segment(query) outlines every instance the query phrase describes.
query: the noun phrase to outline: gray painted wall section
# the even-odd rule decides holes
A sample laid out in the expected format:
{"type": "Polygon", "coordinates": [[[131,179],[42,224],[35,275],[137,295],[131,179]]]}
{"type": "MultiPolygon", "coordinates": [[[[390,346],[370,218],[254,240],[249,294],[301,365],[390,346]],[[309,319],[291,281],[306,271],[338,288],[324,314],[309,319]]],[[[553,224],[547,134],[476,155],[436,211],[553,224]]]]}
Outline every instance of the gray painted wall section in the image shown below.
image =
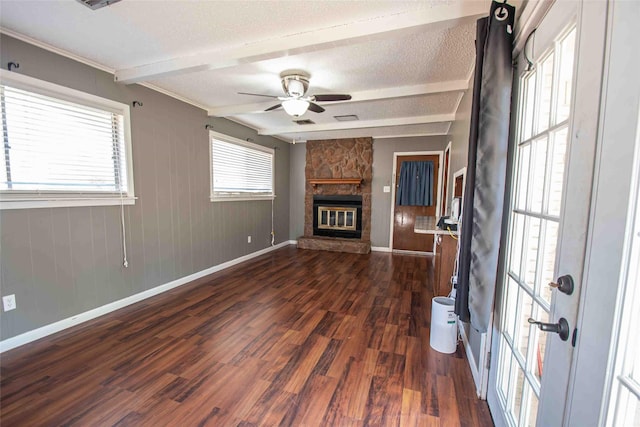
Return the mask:
{"type": "Polygon", "coordinates": [[[452,142],[450,166],[450,172],[448,189],[447,194],[453,195],[453,174],[462,168],[467,166],[468,156],[468,147],[470,127],[470,119],[473,91],[473,79],[471,79],[471,86],[464,94],[456,114],[456,119],[450,127],[448,140],[452,142]]]}
{"type": "Polygon", "coordinates": [[[306,143],[297,143],[290,146],[290,239],[295,241],[304,234],[304,219],[305,197],[305,177],[306,155],[306,143]]]}
{"type": "Polygon", "coordinates": [[[255,143],[276,148],[276,172],[275,229],[276,243],[289,239],[289,144],[267,136],[259,136],[252,130],[227,120],[208,118],[205,111],[138,85],[125,86],[114,83],[112,75],[3,35],[0,39],[0,61],[5,64],[10,61],[20,62],[20,73],[128,104],[135,100],[143,102],[144,107],[131,108],[134,178],[137,201],[135,205],[125,207],[129,268],[123,268],[119,207],[83,207],[0,211],[0,290],[3,295],[16,293],[17,309],[0,315],[0,340],[8,338],[132,295],[267,247],[270,243],[271,221],[271,201],[211,203],[209,199],[209,156],[207,123],[212,124],[216,131],[242,139],[252,138],[255,143]],[[247,235],[253,236],[252,244],[247,243],[247,235]]]}
{"type": "Polygon", "coordinates": [[[440,151],[444,151],[448,140],[446,136],[431,136],[429,137],[394,138],[374,140],[373,165],[372,206],[372,227],[371,236],[372,246],[388,248],[390,243],[391,193],[383,193],[383,187],[392,185],[393,167],[393,152],[440,151]]]}
{"type": "MultiPolygon", "coordinates": [[[[450,186],[449,184],[448,194],[453,194],[453,174],[462,168],[467,166],[468,156],[468,148],[470,128],[470,120],[473,92],[473,78],[470,79],[470,87],[465,93],[462,99],[456,114],[456,119],[451,126],[449,134],[449,140],[452,141],[450,170],[451,174],[449,178],[450,186]]],[[[480,348],[482,335],[467,323],[463,323],[468,340],[476,363],[480,363],[480,348]]]]}

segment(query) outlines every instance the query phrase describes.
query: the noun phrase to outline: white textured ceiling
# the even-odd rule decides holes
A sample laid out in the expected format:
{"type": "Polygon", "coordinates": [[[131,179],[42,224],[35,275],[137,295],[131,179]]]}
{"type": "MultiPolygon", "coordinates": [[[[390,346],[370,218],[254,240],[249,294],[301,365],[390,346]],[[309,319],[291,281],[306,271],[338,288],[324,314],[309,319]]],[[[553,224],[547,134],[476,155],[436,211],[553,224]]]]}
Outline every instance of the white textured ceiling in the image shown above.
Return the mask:
{"type": "Polygon", "coordinates": [[[389,136],[446,134],[471,74],[474,61],[475,20],[490,9],[487,0],[376,1],[254,1],[124,0],[94,12],[75,0],[46,1],[0,0],[0,25],[5,33],[35,41],[99,64],[113,71],[122,84],[140,82],[152,85],[207,109],[212,116],[223,116],[247,125],[264,134],[272,134],[286,140],[362,136],[389,136]],[[297,125],[281,110],[266,113],[261,111],[278,100],[237,94],[238,91],[282,95],[279,76],[283,70],[303,70],[311,75],[309,93],[349,93],[355,97],[351,102],[323,103],[326,112],[319,114],[308,112],[302,118],[313,120],[317,124],[305,127],[297,125]],[[333,115],[356,114],[360,121],[339,123],[333,115]]]}

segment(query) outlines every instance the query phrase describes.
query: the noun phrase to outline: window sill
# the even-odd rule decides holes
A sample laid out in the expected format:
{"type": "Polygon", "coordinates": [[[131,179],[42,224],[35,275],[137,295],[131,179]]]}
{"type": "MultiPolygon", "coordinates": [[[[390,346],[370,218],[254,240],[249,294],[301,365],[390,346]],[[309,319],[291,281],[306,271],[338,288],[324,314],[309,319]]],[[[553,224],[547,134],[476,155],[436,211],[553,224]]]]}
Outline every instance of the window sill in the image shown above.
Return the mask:
{"type": "Polygon", "coordinates": [[[103,206],[135,205],[136,197],[123,197],[122,200],[119,196],[109,197],[52,197],[48,198],[6,198],[0,198],[0,210],[24,209],[47,208],[72,207],[103,206]]]}
{"type": "Polygon", "coordinates": [[[277,197],[275,195],[271,196],[240,196],[218,197],[210,197],[211,202],[218,202],[249,201],[256,201],[273,200],[277,197]]]}

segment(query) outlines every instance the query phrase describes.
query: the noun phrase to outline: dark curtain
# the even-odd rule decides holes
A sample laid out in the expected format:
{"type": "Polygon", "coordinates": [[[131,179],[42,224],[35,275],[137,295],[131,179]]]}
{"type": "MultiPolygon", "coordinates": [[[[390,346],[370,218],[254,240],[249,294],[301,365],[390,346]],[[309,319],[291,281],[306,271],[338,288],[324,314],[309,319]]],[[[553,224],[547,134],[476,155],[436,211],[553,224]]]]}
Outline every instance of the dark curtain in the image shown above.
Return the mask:
{"type": "Polygon", "coordinates": [[[463,321],[471,322],[472,326],[480,332],[486,332],[492,312],[497,276],[506,175],[513,71],[512,64],[512,48],[515,7],[493,1],[489,16],[477,21],[476,50],[476,59],[466,181],[463,204],[458,277],[455,311],[463,321]],[[505,19],[500,13],[508,13],[505,19]]]}
{"type": "Polygon", "coordinates": [[[397,205],[406,206],[432,206],[433,192],[434,166],[432,161],[403,161],[401,165],[399,184],[397,195],[397,205]]]}

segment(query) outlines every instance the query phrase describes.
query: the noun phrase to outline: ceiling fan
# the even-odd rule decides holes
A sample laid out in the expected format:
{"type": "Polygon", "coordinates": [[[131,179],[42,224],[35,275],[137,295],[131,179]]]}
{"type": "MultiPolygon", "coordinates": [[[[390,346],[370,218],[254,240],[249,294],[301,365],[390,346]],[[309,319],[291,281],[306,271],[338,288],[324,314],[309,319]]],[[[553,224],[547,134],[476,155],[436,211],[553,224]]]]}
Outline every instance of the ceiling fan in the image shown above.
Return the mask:
{"type": "Polygon", "coordinates": [[[345,101],[352,99],[351,95],[345,94],[320,94],[305,96],[309,86],[309,76],[302,72],[297,71],[295,72],[283,72],[281,75],[282,86],[286,96],[277,96],[251,93],[241,92],[237,92],[240,94],[267,97],[278,99],[282,102],[266,109],[265,111],[270,111],[275,110],[281,107],[290,115],[294,117],[300,117],[308,110],[318,113],[322,113],[326,110],[315,102],[345,101]]]}

